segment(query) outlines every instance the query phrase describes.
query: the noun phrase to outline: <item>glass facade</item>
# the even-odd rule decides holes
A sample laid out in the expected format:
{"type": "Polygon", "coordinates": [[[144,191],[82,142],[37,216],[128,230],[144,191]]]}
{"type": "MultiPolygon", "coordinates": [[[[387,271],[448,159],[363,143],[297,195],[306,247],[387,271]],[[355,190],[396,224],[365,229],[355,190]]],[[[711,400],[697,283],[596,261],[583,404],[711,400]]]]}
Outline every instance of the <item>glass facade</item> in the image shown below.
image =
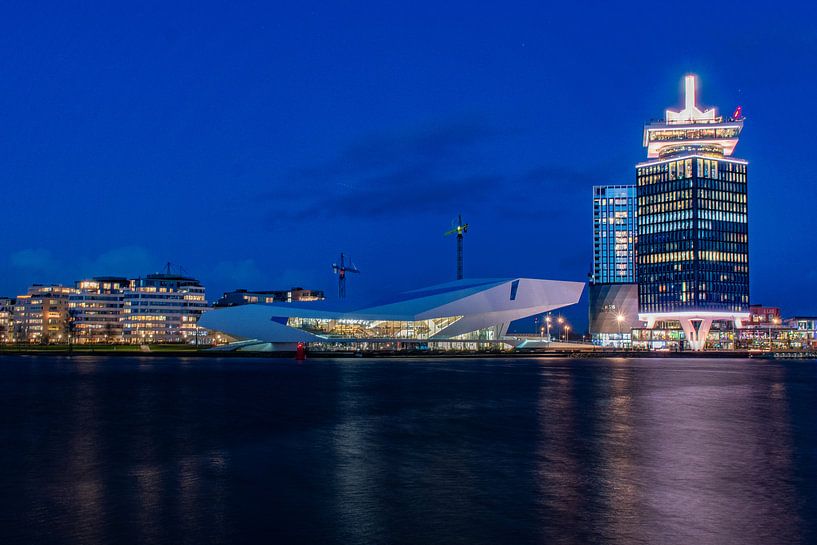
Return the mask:
{"type": "Polygon", "coordinates": [[[636,281],[635,260],[635,246],[637,237],[636,224],[637,213],[636,198],[636,185],[609,185],[607,186],[593,186],[594,258],[593,281],[600,284],[615,283],[632,283],[636,281]]]}
{"type": "Polygon", "coordinates": [[[665,120],[651,122],[644,127],[644,143],[649,160],[636,166],[637,188],[638,234],[636,251],[639,289],[639,312],[647,315],[685,313],[683,326],[694,349],[701,350],[713,318],[737,314],[749,314],[748,210],[747,205],[747,162],[732,156],[744,123],[740,108],[728,119],[718,116],[715,108],[700,109],[696,103],[696,77],[688,74],[685,78],[684,108],[680,111],[666,110],[665,120]]]}
{"type": "Polygon", "coordinates": [[[749,302],[748,226],[747,193],[747,163],[741,160],[684,152],[680,157],[641,164],[637,166],[638,226],[637,261],[639,288],[639,310],[643,312],[715,311],[743,312],[748,310],[749,302]]]}
{"type": "MultiPolygon", "coordinates": [[[[309,318],[291,317],[287,319],[286,325],[319,335],[347,339],[403,339],[426,340],[458,321],[463,316],[453,316],[432,319],[411,321],[382,320],[364,319],[347,319],[309,318]]],[[[481,338],[478,334],[477,339],[481,338]]]]}

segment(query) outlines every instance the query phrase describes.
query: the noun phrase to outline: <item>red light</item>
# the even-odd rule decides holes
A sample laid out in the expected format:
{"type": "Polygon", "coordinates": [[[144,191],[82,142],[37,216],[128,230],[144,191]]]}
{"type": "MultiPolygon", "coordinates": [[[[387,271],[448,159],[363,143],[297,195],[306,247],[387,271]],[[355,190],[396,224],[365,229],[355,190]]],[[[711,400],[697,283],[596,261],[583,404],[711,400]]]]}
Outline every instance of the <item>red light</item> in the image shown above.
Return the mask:
{"type": "Polygon", "coordinates": [[[742,118],[742,106],[737,106],[736,110],[735,110],[733,115],[733,119],[738,120],[742,118]]]}

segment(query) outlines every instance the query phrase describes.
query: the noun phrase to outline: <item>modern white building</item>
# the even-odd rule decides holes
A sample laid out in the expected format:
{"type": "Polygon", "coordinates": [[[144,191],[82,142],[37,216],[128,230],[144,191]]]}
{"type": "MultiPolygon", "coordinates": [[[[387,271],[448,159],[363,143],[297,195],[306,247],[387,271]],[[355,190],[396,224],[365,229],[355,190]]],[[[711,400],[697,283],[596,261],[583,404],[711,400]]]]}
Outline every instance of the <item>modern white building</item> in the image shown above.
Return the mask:
{"type": "Polygon", "coordinates": [[[75,282],[76,292],[71,294],[69,298],[69,310],[71,323],[70,332],[72,336],[72,342],[83,344],[114,343],[123,341],[123,322],[124,290],[129,286],[129,282],[126,278],[118,277],[96,277],[75,282]]]}
{"type": "Polygon", "coordinates": [[[227,335],[239,341],[235,346],[240,349],[259,350],[285,348],[299,342],[309,343],[318,346],[351,345],[365,347],[390,346],[395,348],[425,346],[440,348],[479,348],[516,345],[519,341],[506,336],[510,322],[577,303],[585,285],[579,282],[514,278],[508,279],[465,279],[407,292],[386,303],[348,311],[331,310],[330,302],[313,302],[303,306],[297,304],[247,305],[213,310],[202,316],[199,322],[201,326],[227,335]]]}
{"type": "Polygon", "coordinates": [[[130,280],[130,286],[124,291],[123,324],[123,333],[126,342],[137,343],[190,343],[197,339],[198,332],[197,323],[200,317],[208,308],[206,298],[205,289],[197,279],[174,274],[156,274],[130,280]]]}

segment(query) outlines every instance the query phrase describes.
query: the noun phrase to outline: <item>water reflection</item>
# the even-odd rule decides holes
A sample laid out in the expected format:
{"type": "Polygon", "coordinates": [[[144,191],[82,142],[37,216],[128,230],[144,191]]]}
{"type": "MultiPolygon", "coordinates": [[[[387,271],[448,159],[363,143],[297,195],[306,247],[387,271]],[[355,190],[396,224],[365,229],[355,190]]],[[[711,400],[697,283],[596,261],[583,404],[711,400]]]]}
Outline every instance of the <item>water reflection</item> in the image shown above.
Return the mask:
{"type": "Polygon", "coordinates": [[[780,434],[788,425],[785,406],[769,399],[767,380],[747,380],[748,374],[713,368],[702,372],[679,371],[668,375],[659,369],[647,369],[646,381],[658,385],[639,398],[639,413],[646,416],[637,438],[643,445],[641,456],[644,493],[646,497],[646,527],[653,529],[654,535],[671,536],[670,542],[723,543],[724,536],[738,543],[768,543],[782,538],[788,543],[799,534],[799,524],[785,484],[790,478],[790,458],[784,454],[777,466],[768,456],[768,448],[782,438],[780,434]]]}
{"type": "MultiPolygon", "coordinates": [[[[69,526],[66,530],[66,535],[76,535],[82,542],[92,544],[104,542],[104,527],[98,523],[105,517],[104,483],[101,473],[99,442],[99,431],[96,424],[99,418],[95,384],[91,381],[83,378],[70,392],[73,396],[69,403],[71,410],[71,416],[67,434],[69,448],[66,454],[66,473],[54,475],[54,479],[59,483],[60,495],[65,503],[61,506],[64,511],[60,516],[69,526]]],[[[93,362],[82,361],[76,366],[76,371],[80,376],[85,377],[93,373],[93,362]]]]}
{"type": "Polygon", "coordinates": [[[339,529],[339,533],[351,542],[361,542],[367,535],[371,535],[378,524],[372,517],[377,514],[376,501],[371,494],[380,464],[371,451],[372,431],[373,422],[367,418],[365,406],[368,397],[360,395],[362,373],[366,372],[357,367],[348,365],[341,367],[339,378],[341,382],[337,406],[338,420],[333,435],[333,454],[336,458],[335,466],[336,488],[335,495],[339,529]]]}
{"type": "Polygon", "coordinates": [[[577,409],[573,385],[574,377],[569,368],[562,367],[544,369],[540,390],[540,396],[537,414],[540,422],[541,443],[538,449],[536,477],[539,488],[539,497],[540,509],[543,515],[553,519],[553,524],[547,524],[542,527],[544,542],[549,542],[563,535],[565,528],[576,528],[582,508],[583,495],[581,490],[582,470],[578,454],[575,450],[577,409]]]}
{"type": "Polygon", "coordinates": [[[3,543],[179,543],[275,541],[291,543],[415,543],[419,542],[510,543],[810,543],[815,537],[817,462],[816,433],[817,365],[811,362],[786,363],[695,360],[464,360],[324,361],[295,366],[287,361],[209,360],[181,365],[170,360],[77,358],[73,359],[5,358],[0,366],[0,442],[0,535],[3,543]]]}
{"type": "Polygon", "coordinates": [[[544,541],[576,542],[596,540],[633,543],[796,543],[809,532],[800,516],[790,435],[792,424],[786,394],[786,371],[783,367],[739,368],[694,362],[677,362],[671,367],[645,363],[608,361],[583,368],[544,367],[538,402],[540,440],[536,478],[540,485],[544,541]]]}
{"type": "Polygon", "coordinates": [[[606,514],[604,518],[608,533],[620,540],[633,543],[645,541],[644,526],[640,524],[640,515],[642,508],[637,482],[638,466],[635,458],[636,446],[634,441],[635,425],[633,410],[636,381],[633,370],[628,360],[611,360],[608,378],[602,385],[606,389],[607,409],[597,412],[601,421],[600,428],[608,430],[599,446],[601,454],[600,477],[606,514]]]}

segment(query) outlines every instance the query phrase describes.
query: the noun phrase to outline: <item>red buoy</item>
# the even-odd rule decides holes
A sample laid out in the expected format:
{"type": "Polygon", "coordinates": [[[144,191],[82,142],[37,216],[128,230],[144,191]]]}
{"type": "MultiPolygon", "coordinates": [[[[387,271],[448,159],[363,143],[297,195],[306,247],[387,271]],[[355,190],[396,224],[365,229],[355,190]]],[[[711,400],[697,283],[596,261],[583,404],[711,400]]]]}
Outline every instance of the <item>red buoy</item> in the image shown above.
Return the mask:
{"type": "Polygon", "coordinates": [[[296,354],[296,359],[297,361],[301,361],[305,360],[306,355],[305,354],[305,346],[303,342],[299,342],[297,343],[296,354]]]}

